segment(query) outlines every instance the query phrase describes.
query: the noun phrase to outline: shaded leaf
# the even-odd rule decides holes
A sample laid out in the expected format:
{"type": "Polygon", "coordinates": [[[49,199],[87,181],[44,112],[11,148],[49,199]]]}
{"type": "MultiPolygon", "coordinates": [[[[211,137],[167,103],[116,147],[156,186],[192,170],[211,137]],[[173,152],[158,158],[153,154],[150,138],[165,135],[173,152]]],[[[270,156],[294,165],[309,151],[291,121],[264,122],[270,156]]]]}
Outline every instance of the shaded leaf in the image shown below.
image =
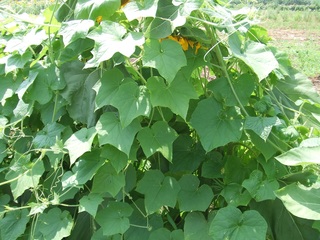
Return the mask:
{"type": "Polygon", "coordinates": [[[103,235],[107,235],[108,236],[118,234],[122,234],[128,230],[130,226],[130,223],[128,218],[132,214],[133,210],[129,204],[124,202],[110,202],[108,206],[97,213],[95,220],[96,218],[96,220],[103,230],[103,235]]]}
{"type": "Polygon", "coordinates": [[[32,54],[31,51],[27,51],[21,55],[19,54],[14,54],[8,57],[7,62],[6,60],[5,72],[6,74],[17,69],[22,68],[23,68],[28,61],[32,58],[32,54]]]}
{"type": "Polygon", "coordinates": [[[37,239],[45,239],[60,240],[70,235],[73,225],[73,221],[72,217],[69,212],[65,210],[66,211],[60,212],[62,211],[58,208],[56,207],[51,209],[46,213],[39,215],[34,234],[36,240],[37,239]]]}
{"type": "Polygon", "coordinates": [[[189,174],[187,174],[182,176],[179,182],[181,189],[178,195],[178,199],[179,207],[180,211],[205,211],[209,206],[213,198],[213,193],[211,189],[208,185],[204,184],[200,185],[199,187],[200,182],[198,178],[196,176],[189,174]]]}
{"type": "Polygon", "coordinates": [[[252,198],[250,194],[247,190],[244,190],[242,186],[239,184],[235,183],[231,183],[231,184],[226,185],[221,192],[221,194],[225,199],[228,204],[228,205],[236,207],[241,206],[247,206],[251,200],[252,198]]]}
{"type": "Polygon", "coordinates": [[[243,213],[238,209],[234,207],[229,206],[219,210],[213,220],[210,226],[209,233],[214,239],[225,239],[236,240],[240,239],[255,240],[266,240],[267,224],[264,219],[257,211],[253,210],[248,210],[243,213]]]}
{"type": "Polygon", "coordinates": [[[23,209],[21,210],[17,210],[8,212],[2,220],[1,218],[0,225],[0,233],[1,239],[10,240],[15,240],[25,232],[27,224],[28,223],[30,218],[28,215],[29,213],[27,209],[23,209]]]}
{"type": "Polygon", "coordinates": [[[282,124],[279,118],[277,117],[255,117],[247,116],[245,122],[244,127],[245,129],[249,129],[253,131],[260,137],[265,141],[266,141],[268,137],[271,132],[273,126],[276,126],[282,124]]]}
{"type": "Polygon", "coordinates": [[[62,125],[58,123],[54,122],[47,125],[40,131],[37,134],[33,140],[33,144],[34,144],[36,148],[41,148],[48,147],[46,148],[53,146],[56,142],[56,140],[60,139],[62,131],[66,128],[62,125]]]}
{"type": "Polygon", "coordinates": [[[231,142],[235,142],[240,140],[242,133],[242,120],[233,116],[236,114],[229,111],[224,110],[222,104],[211,98],[204,100],[200,101],[197,106],[191,117],[190,122],[195,129],[200,138],[201,143],[205,150],[208,152],[218,147],[223,146],[231,142]]]}
{"type": "Polygon", "coordinates": [[[122,128],[120,121],[114,113],[110,112],[105,112],[100,118],[96,125],[96,129],[98,134],[99,140],[100,145],[108,144],[112,145],[129,156],[131,147],[133,143],[134,138],[136,134],[141,128],[138,120],[135,120],[126,127],[122,128]]]}
{"type": "Polygon", "coordinates": [[[152,155],[156,152],[161,152],[162,154],[167,160],[172,161],[172,143],[173,143],[177,136],[176,132],[165,122],[161,121],[157,121],[157,122],[153,124],[151,128],[144,128],[140,130],[137,136],[137,138],[140,143],[144,153],[145,153],[146,157],[150,157],[152,155]]]}
{"type": "Polygon", "coordinates": [[[199,240],[197,239],[206,240],[210,240],[209,233],[209,225],[203,214],[200,212],[191,212],[190,214],[189,212],[185,219],[184,230],[184,234],[185,240],[199,240]]]}
{"type": "Polygon", "coordinates": [[[176,203],[177,199],[178,192],[180,191],[180,187],[178,182],[174,178],[167,176],[166,177],[158,170],[148,170],[144,175],[142,179],[138,182],[137,186],[136,191],[145,195],[145,207],[148,214],[153,213],[158,210],[163,206],[174,207],[176,203]]]}
{"type": "Polygon", "coordinates": [[[84,211],[88,212],[91,216],[95,217],[98,209],[98,206],[103,202],[103,198],[98,194],[92,193],[88,194],[90,195],[84,196],[79,200],[79,212],[83,212],[84,211]]]}
{"type": "Polygon", "coordinates": [[[114,198],[125,185],[125,176],[123,172],[117,173],[110,163],[106,163],[99,169],[95,175],[93,180],[92,193],[103,193],[107,192],[111,194],[114,198]]]}
{"type": "Polygon", "coordinates": [[[77,19],[90,19],[94,20],[99,16],[101,16],[106,19],[112,15],[119,9],[120,5],[120,1],[118,0],[107,0],[109,1],[101,0],[78,0],[74,12],[75,10],[75,15],[77,19]]]}
{"type": "Polygon", "coordinates": [[[67,22],[63,22],[61,27],[59,31],[59,34],[63,36],[63,42],[65,46],[66,46],[80,38],[85,38],[87,35],[89,30],[93,25],[94,27],[94,21],[90,20],[72,20],[67,22]]]}

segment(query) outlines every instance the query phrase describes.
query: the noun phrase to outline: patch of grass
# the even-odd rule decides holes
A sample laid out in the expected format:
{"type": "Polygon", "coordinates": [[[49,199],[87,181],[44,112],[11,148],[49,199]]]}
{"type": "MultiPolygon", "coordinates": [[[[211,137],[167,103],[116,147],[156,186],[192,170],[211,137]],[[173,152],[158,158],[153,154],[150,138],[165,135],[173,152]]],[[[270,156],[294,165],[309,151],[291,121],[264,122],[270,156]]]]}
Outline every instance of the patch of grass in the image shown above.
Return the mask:
{"type": "Polygon", "coordinates": [[[26,13],[30,14],[39,15],[41,11],[47,7],[55,2],[54,0],[38,0],[40,1],[34,0],[3,0],[1,1],[0,2],[0,6],[6,6],[12,9],[13,12],[18,13],[26,13]]]}
{"type": "MultiPolygon", "coordinates": [[[[320,43],[314,40],[310,39],[304,41],[298,40],[289,40],[281,39],[279,40],[272,40],[271,44],[288,54],[290,60],[293,66],[294,67],[306,75],[310,77],[320,76],[320,43]]],[[[319,36],[320,39],[320,33],[319,36]]]]}

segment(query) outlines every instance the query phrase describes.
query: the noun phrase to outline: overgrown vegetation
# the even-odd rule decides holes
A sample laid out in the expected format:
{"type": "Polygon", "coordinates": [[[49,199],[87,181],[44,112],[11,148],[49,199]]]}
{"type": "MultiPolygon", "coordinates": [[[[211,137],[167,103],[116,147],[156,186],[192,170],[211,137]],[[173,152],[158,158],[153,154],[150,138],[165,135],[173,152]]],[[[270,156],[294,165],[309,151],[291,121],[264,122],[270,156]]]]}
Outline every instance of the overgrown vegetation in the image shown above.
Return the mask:
{"type": "Polygon", "coordinates": [[[48,8],[39,16],[11,13],[1,9],[0,22],[0,165],[0,233],[1,239],[176,239],[253,239],[317,239],[320,231],[319,153],[320,149],[320,98],[309,80],[292,67],[286,54],[267,45],[270,39],[265,29],[252,23],[245,10],[234,11],[214,1],[172,0],[125,1],[113,0],[99,1],[69,0],[61,5],[57,2],[48,8]]]}

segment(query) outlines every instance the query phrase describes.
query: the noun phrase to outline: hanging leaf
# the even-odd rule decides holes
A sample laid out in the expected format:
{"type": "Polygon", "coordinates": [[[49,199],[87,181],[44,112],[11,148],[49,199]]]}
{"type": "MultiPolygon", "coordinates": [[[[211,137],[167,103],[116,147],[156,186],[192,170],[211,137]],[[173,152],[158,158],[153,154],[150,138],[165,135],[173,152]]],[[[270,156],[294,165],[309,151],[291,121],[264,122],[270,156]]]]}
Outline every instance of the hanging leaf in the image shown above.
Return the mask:
{"type": "Polygon", "coordinates": [[[152,155],[156,152],[161,152],[164,157],[169,161],[172,161],[172,144],[175,139],[176,139],[177,135],[175,131],[165,122],[161,121],[157,121],[159,122],[154,123],[151,128],[144,128],[140,130],[137,136],[137,138],[140,143],[144,153],[145,153],[146,157],[150,157],[152,155]]]}
{"type": "Polygon", "coordinates": [[[145,173],[142,179],[138,182],[137,186],[136,191],[145,195],[145,207],[148,214],[152,214],[158,210],[163,206],[174,207],[176,203],[177,199],[178,192],[180,191],[180,187],[178,182],[174,178],[167,176],[166,177],[158,170],[150,170],[145,173]]]}
{"type": "Polygon", "coordinates": [[[200,140],[205,150],[208,152],[218,147],[223,146],[231,142],[240,140],[242,133],[242,120],[233,115],[236,114],[229,111],[224,110],[222,105],[218,102],[212,98],[208,98],[199,102],[197,107],[193,113],[190,120],[191,125],[193,126],[200,137],[200,140]]]}
{"type": "Polygon", "coordinates": [[[268,49],[266,45],[256,42],[250,41],[246,41],[243,46],[240,39],[237,34],[231,34],[229,37],[229,45],[232,52],[234,56],[240,59],[246,63],[254,72],[258,77],[260,81],[267,77],[269,73],[278,68],[278,63],[275,57],[272,52],[268,49]],[[265,63],[268,62],[268,64],[265,63]]]}
{"type": "Polygon", "coordinates": [[[120,5],[120,1],[118,0],[107,0],[109,1],[101,0],[78,0],[74,11],[75,17],[78,19],[90,19],[95,20],[98,16],[102,16],[105,20],[111,16],[119,9],[120,5]]]}
{"type": "Polygon", "coordinates": [[[129,156],[130,150],[133,143],[133,140],[136,134],[141,128],[138,120],[135,120],[126,127],[122,128],[120,121],[114,113],[110,112],[105,112],[100,118],[96,125],[96,129],[98,134],[99,140],[100,145],[108,144],[112,145],[129,156]]]}
{"type": "Polygon", "coordinates": [[[248,210],[243,213],[238,209],[234,207],[229,206],[219,210],[213,220],[210,226],[209,233],[214,239],[226,239],[235,240],[239,239],[256,240],[266,240],[267,224],[264,219],[257,211],[253,210],[248,210]]]}
{"type": "Polygon", "coordinates": [[[66,127],[62,125],[55,122],[47,125],[40,131],[38,132],[36,136],[33,140],[33,144],[38,148],[50,147],[54,145],[56,142],[56,140],[60,139],[61,134],[62,132],[65,128],[66,127]]]}
{"type": "Polygon", "coordinates": [[[30,218],[28,215],[29,213],[27,209],[24,209],[20,210],[16,209],[15,211],[12,211],[6,214],[4,218],[0,220],[0,233],[1,239],[12,240],[14,240],[21,236],[25,231],[30,218]]]}
{"type": "Polygon", "coordinates": [[[112,197],[115,197],[119,192],[125,185],[125,176],[123,172],[117,173],[110,163],[106,163],[97,171],[94,177],[92,189],[92,193],[100,193],[102,194],[106,192],[110,193],[112,197]]]}
{"type": "Polygon", "coordinates": [[[94,26],[94,21],[92,20],[71,20],[73,21],[63,22],[59,32],[63,37],[63,42],[65,46],[66,48],[66,46],[80,38],[85,38],[87,35],[90,28],[94,26]]]}
{"type": "Polygon", "coordinates": [[[23,68],[28,61],[30,61],[30,60],[32,56],[32,52],[30,51],[26,51],[25,53],[20,55],[21,54],[14,54],[10,56],[9,56],[6,62],[5,71],[6,74],[20,68],[23,68]]]}
{"type": "Polygon", "coordinates": [[[282,124],[279,118],[277,117],[264,117],[258,116],[260,117],[255,117],[247,116],[245,122],[244,127],[245,129],[249,129],[253,131],[260,137],[265,141],[266,141],[268,137],[271,132],[273,126],[281,125],[282,124]]]}
{"type": "Polygon", "coordinates": [[[195,176],[190,174],[188,175],[183,175],[179,181],[179,182],[181,189],[178,195],[179,210],[184,211],[205,211],[208,207],[212,201],[213,197],[213,193],[211,189],[208,185],[204,184],[199,187],[200,182],[198,178],[195,176]]]}
{"type": "Polygon", "coordinates": [[[273,201],[276,197],[274,193],[275,191],[279,189],[279,183],[275,180],[273,180],[263,179],[263,174],[262,172],[258,170],[254,170],[250,175],[249,179],[246,179],[242,184],[243,187],[246,188],[253,198],[258,202],[271,199],[273,201]]]}
{"type": "Polygon", "coordinates": [[[110,202],[107,207],[98,212],[96,216],[96,220],[103,230],[103,235],[108,236],[114,235],[120,233],[118,234],[123,234],[130,227],[130,223],[128,218],[132,214],[133,210],[129,204],[124,202],[110,202]]]}
{"type": "Polygon", "coordinates": [[[24,193],[24,191],[30,188],[36,188],[42,175],[45,171],[43,162],[40,160],[36,160],[33,162],[30,161],[30,155],[25,155],[27,156],[22,156],[15,160],[14,164],[10,168],[8,172],[5,177],[8,181],[9,180],[17,179],[11,182],[10,186],[14,199],[16,199],[24,193]]]}
{"type": "Polygon", "coordinates": [[[88,194],[90,195],[84,196],[79,200],[79,212],[83,212],[84,211],[88,212],[91,216],[95,217],[99,206],[103,201],[103,198],[98,194],[92,193],[88,194]]]}
{"type": "Polygon", "coordinates": [[[142,33],[136,32],[131,32],[127,33],[127,31],[123,26],[118,23],[113,22],[109,21],[102,21],[98,27],[90,32],[87,37],[95,41],[95,45],[93,51],[92,49],[93,58],[86,63],[85,68],[97,67],[100,63],[109,59],[116,53],[118,52],[127,57],[129,57],[134,53],[136,46],[140,46],[144,44],[144,37],[142,33]]]}
{"type": "Polygon", "coordinates": [[[131,0],[128,4],[127,3],[123,9],[124,12],[128,20],[131,21],[135,19],[138,19],[142,17],[155,17],[159,0],[146,0],[142,2],[132,1],[131,0]]]}
{"type": "Polygon", "coordinates": [[[213,239],[209,237],[209,225],[203,214],[200,212],[191,212],[190,214],[189,212],[185,219],[184,232],[185,239],[192,240],[199,240],[197,239],[205,240],[209,240],[213,239]]]}
{"type": "Polygon", "coordinates": [[[156,68],[163,77],[170,83],[172,82],[181,67],[185,66],[187,63],[186,57],[180,45],[176,42],[172,40],[167,39],[160,42],[160,41],[152,39],[148,39],[144,45],[145,52],[142,59],[143,65],[147,67],[151,67],[156,68]]]}
{"type": "Polygon", "coordinates": [[[306,187],[302,185],[293,183],[284,187],[280,189],[275,192],[276,196],[281,200],[289,212],[294,215],[301,218],[305,219],[316,220],[320,220],[320,188],[306,187]]]}
{"type": "Polygon", "coordinates": [[[77,159],[79,157],[84,153],[90,151],[92,143],[97,132],[96,132],[95,128],[91,128],[87,129],[88,128],[82,128],[82,129],[76,132],[69,138],[67,140],[64,147],[69,151],[70,161],[70,165],[73,165],[77,159]]]}
{"type": "Polygon", "coordinates": [[[120,121],[123,127],[128,126],[133,120],[139,116],[149,116],[151,110],[151,106],[149,98],[149,94],[148,89],[144,86],[138,86],[135,81],[132,80],[125,83],[121,84],[115,96],[112,100],[112,105],[119,110],[120,121]]]}
{"type": "Polygon", "coordinates": [[[158,106],[167,107],[171,109],[175,113],[179,115],[185,119],[189,108],[189,103],[190,99],[195,99],[198,97],[191,83],[180,74],[178,74],[176,78],[171,82],[169,86],[167,85],[161,77],[152,77],[148,79],[147,86],[150,92],[151,102],[153,106],[158,106]]]}
{"type": "Polygon", "coordinates": [[[124,153],[116,148],[116,147],[109,145],[105,145],[102,149],[101,154],[100,156],[106,160],[109,161],[116,171],[118,173],[124,169],[127,166],[128,162],[128,156],[124,153]]]}
{"type": "Polygon", "coordinates": [[[313,139],[312,138],[302,141],[299,147],[293,148],[286,152],[274,158],[277,160],[281,163],[288,166],[304,166],[312,164],[320,164],[319,154],[320,150],[320,142],[319,138],[315,138],[313,139]]]}
{"type": "Polygon", "coordinates": [[[34,233],[35,239],[45,239],[60,240],[70,235],[73,225],[73,221],[72,217],[69,212],[65,210],[66,211],[60,212],[62,211],[58,208],[56,207],[51,209],[46,213],[41,214],[38,218],[37,225],[36,223],[34,233]]]}
{"type": "MultiPolygon", "coordinates": [[[[213,92],[214,96],[217,100],[222,102],[226,104],[228,106],[238,106],[239,104],[236,98],[234,93],[231,88],[226,78],[222,77],[208,83],[208,89],[209,89],[213,92]]],[[[247,105],[249,101],[251,95],[255,88],[255,82],[253,76],[252,76],[248,74],[244,74],[239,77],[240,78],[232,79],[232,84],[235,92],[242,105],[247,105]]]]}

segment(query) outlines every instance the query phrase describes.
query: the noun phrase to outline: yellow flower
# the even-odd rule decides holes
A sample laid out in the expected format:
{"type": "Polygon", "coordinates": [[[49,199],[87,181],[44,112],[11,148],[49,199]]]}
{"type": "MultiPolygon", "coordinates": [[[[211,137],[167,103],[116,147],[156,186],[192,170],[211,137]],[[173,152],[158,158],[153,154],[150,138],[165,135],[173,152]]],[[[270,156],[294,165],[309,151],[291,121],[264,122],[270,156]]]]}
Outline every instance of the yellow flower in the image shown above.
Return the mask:
{"type": "Polygon", "coordinates": [[[102,16],[98,16],[96,19],[96,21],[99,25],[100,24],[102,20],[102,16]]]}

